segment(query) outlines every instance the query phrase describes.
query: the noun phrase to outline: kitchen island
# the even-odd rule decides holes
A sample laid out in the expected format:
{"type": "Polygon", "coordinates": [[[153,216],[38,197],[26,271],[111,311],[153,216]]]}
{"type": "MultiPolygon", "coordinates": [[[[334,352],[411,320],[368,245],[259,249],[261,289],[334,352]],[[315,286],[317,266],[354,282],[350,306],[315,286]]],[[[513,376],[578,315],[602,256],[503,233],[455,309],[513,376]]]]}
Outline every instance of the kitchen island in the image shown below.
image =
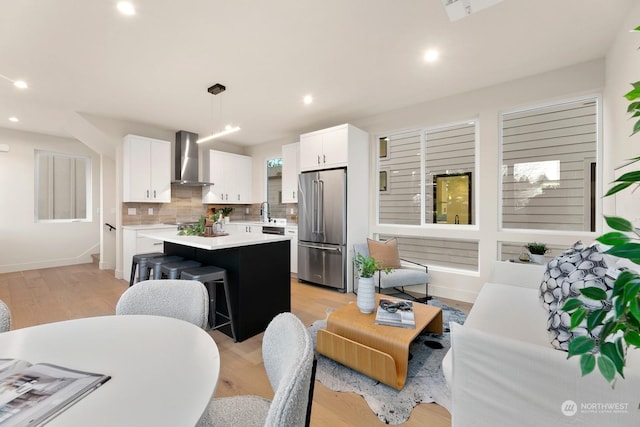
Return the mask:
{"type": "MultiPolygon", "coordinates": [[[[264,331],[271,320],[277,314],[291,310],[290,277],[290,238],[286,236],[248,233],[241,232],[217,237],[181,236],[174,230],[169,231],[160,231],[140,232],[140,236],[164,241],[164,252],[169,255],[175,255],[200,262],[204,265],[211,265],[226,269],[237,340],[242,341],[264,331]]],[[[222,287],[218,286],[218,293],[215,297],[220,312],[226,312],[225,300],[222,296],[222,287]]],[[[230,326],[219,329],[231,337],[230,326]]]]}

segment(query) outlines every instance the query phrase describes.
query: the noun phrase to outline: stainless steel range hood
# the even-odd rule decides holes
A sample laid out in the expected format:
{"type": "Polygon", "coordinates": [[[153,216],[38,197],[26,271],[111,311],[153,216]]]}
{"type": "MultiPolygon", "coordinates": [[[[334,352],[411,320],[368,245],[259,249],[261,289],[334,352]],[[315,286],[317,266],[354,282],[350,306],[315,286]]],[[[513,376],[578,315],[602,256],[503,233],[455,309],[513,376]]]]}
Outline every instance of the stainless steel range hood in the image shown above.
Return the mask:
{"type": "Polygon", "coordinates": [[[196,142],[198,138],[198,134],[182,130],[176,132],[174,155],[174,179],[171,183],[188,186],[204,186],[213,185],[213,183],[205,182],[199,180],[199,153],[198,146],[196,142]]]}

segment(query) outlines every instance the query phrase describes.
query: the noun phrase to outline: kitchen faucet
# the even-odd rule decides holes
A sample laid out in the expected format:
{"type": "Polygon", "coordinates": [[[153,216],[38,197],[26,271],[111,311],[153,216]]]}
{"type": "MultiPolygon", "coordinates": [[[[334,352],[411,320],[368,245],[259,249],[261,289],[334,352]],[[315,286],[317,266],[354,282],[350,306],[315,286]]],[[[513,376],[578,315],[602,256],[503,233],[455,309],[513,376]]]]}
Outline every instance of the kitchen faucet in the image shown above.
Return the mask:
{"type": "Polygon", "coordinates": [[[269,204],[267,201],[261,203],[260,207],[260,211],[261,219],[264,222],[268,222],[270,221],[269,204]]]}

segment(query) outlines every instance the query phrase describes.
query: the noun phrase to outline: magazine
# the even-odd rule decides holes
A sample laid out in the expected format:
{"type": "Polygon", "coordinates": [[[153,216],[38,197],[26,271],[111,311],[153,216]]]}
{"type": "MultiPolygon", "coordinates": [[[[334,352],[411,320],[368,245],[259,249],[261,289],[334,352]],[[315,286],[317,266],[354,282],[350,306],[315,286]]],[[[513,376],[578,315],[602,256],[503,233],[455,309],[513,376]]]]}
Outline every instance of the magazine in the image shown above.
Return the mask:
{"type": "Polygon", "coordinates": [[[378,306],[375,320],[375,324],[408,328],[415,328],[415,319],[412,302],[404,300],[395,300],[381,299],[378,306]]]}
{"type": "Polygon", "coordinates": [[[33,365],[26,361],[15,359],[0,359],[0,427],[27,426],[38,426],[45,423],[110,379],[110,376],[73,370],[50,364],[41,363],[33,365]]]}

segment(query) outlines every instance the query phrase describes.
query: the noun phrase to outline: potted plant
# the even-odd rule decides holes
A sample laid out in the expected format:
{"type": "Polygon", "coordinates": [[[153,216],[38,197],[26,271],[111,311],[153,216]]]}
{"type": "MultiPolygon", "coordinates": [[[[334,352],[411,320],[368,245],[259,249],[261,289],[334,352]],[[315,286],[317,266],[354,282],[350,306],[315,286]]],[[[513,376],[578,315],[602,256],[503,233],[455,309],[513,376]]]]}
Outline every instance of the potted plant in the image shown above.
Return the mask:
{"type": "Polygon", "coordinates": [[[360,311],[365,314],[372,313],[376,306],[375,297],[375,288],[373,276],[379,270],[385,271],[385,274],[389,272],[390,268],[383,268],[380,263],[370,256],[364,256],[360,253],[357,253],[353,260],[358,279],[358,284],[357,305],[360,311]]]}
{"type": "Polygon", "coordinates": [[[545,264],[546,262],[544,255],[549,251],[545,243],[534,242],[530,242],[525,245],[526,249],[528,250],[530,255],[529,257],[531,261],[537,264],[545,264]]]}
{"type": "Polygon", "coordinates": [[[229,223],[230,221],[230,215],[233,210],[233,207],[232,207],[226,206],[228,207],[224,207],[221,209],[222,215],[224,218],[225,223],[229,223]]]}

